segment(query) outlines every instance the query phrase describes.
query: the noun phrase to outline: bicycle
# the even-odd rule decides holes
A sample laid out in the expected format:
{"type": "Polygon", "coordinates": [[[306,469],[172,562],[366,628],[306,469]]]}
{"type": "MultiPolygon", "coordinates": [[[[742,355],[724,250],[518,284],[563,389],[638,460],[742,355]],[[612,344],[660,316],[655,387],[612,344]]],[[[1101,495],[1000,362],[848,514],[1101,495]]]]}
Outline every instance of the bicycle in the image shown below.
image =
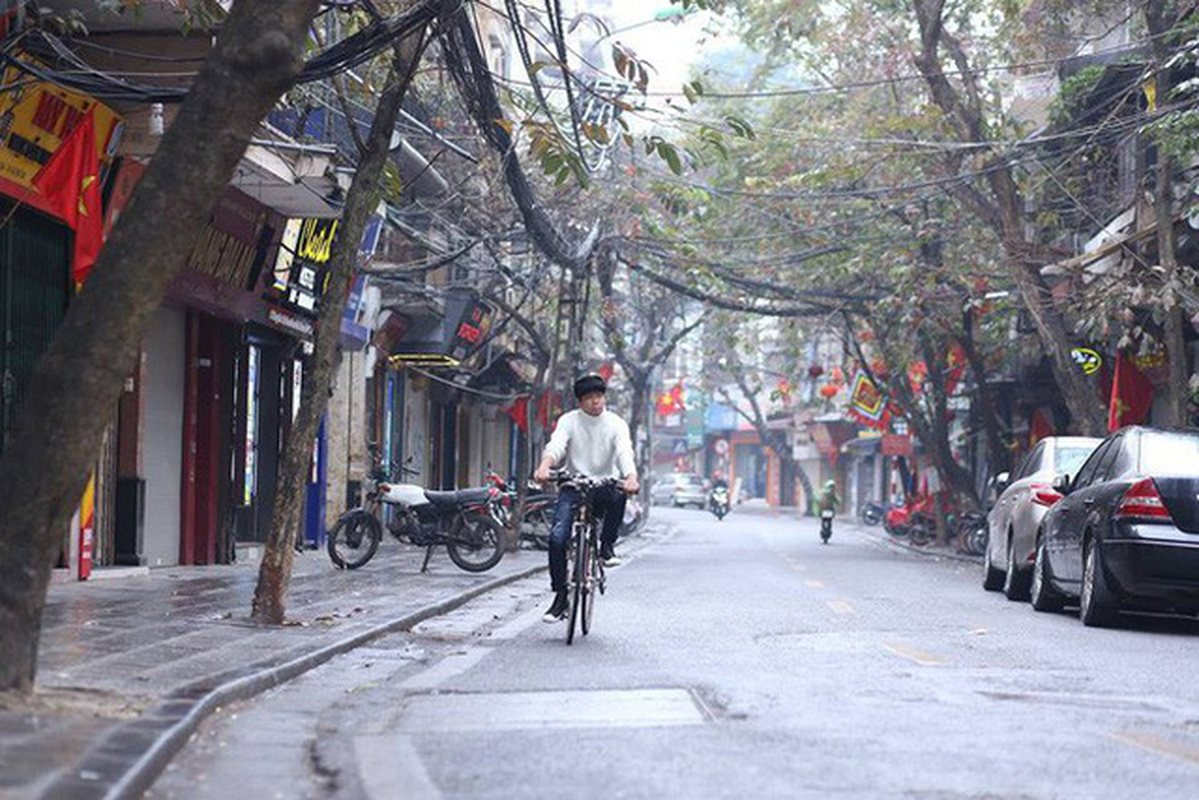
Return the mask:
{"type": "Polygon", "coordinates": [[[571,565],[569,577],[570,608],[566,642],[569,646],[573,643],[577,628],[584,636],[590,632],[597,594],[605,594],[606,578],[602,561],[599,557],[599,539],[600,523],[593,515],[592,500],[595,491],[608,487],[619,487],[619,480],[612,478],[597,479],[575,474],[561,473],[553,478],[560,489],[572,489],[579,492],[582,501],[576,504],[568,548],[567,562],[571,565]]]}

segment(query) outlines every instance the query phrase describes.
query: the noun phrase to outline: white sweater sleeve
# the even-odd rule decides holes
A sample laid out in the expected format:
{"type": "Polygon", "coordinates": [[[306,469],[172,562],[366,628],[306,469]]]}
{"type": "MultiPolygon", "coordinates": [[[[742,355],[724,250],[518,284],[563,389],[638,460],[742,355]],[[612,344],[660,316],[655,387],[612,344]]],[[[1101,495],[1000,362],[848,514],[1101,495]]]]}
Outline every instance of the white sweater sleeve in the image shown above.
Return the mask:
{"type": "Polygon", "coordinates": [[[560,465],[565,457],[570,439],[572,418],[570,414],[566,414],[559,419],[550,439],[543,452],[543,456],[549,457],[554,465],[560,465]]]}
{"type": "Polygon", "coordinates": [[[636,474],[636,462],[628,424],[621,418],[615,417],[618,429],[617,433],[616,452],[617,467],[622,477],[628,477],[636,474]]]}

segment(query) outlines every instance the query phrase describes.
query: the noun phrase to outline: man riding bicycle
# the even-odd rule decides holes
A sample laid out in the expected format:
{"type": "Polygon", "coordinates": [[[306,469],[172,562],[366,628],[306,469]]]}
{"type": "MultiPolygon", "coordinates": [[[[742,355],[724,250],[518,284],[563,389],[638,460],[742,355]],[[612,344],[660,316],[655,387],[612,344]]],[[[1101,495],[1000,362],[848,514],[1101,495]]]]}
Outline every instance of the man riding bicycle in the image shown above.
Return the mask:
{"type": "MultiPolygon", "coordinates": [[[[534,475],[536,482],[545,483],[551,479],[550,470],[560,464],[570,471],[594,478],[618,478],[623,481],[620,489],[597,490],[592,496],[593,512],[596,518],[603,517],[600,556],[606,567],[620,565],[613,548],[625,509],[626,494],[637,494],[639,486],[629,429],[624,420],[606,408],[606,381],[598,374],[586,374],[576,380],[573,387],[579,408],[565,414],[559,420],[534,475]]],[[[545,622],[554,622],[564,618],[570,608],[567,593],[567,548],[575,508],[584,499],[576,489],[564,488],[559,495],[555,509],[549,545],[549,564],[554,600],[543,617],[545,622]]]]}

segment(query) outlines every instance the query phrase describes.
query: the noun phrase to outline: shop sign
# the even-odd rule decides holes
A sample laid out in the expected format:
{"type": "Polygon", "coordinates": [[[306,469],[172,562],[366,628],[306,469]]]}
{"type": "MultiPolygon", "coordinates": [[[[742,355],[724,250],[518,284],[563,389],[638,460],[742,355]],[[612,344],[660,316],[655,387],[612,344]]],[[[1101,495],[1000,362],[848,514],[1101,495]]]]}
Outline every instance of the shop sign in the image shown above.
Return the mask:
{"type": "Polygon", "coordinates": [[[332,244],[340,224],[340,219],[289,219],[286,224],[273,269],[272,287],[282,303],[294,310],[315,316],[319,313],[319,299],[324,290],[326,281],[326,265],[330,257],[332,244]]]}
{"type": "Polygon", "coordinates": [[[227,190],[221,197],[206,227],[189,257],[187,269],[208,275],[225,285],[251,291],[250,279],[258,249],[258,244],[265,218],[265,207],[236,190],[227,190]]]}
{"type": "Polygon", "coordinates": [[[910,436],[899,434],[890,433],[882,435],[881,446],[882,454],[886,456],[896,456],[911,457],[913,454],[913,444],[910,436]]]}
{"type": "Polygon", "coordinates": [[[267,312],[267,320],[277,326],[306,338],[310,338],[314,332],[314,325],[312,321],[281,308],[275,307],[270,307],[267,312]]]}
{"type": "Polygon", "coordinates": [[[1099,352],[1092,348],[1082,347],[1071,349],[1071,355],[1074,361],[1086,375],[1090,376],[1095,374],[1102,368],[1103,360],[1099,352]]]}
{"type": "MultiPolygon", "coordinates": [[[[4,72],[3,82],[7,88],[0,103],[0,176],[26,189],[32,189],[32,180],[58,149],[62,142],[84,118],[89,110],[94,109],[97,154],[103,166],[109,164],[120,142],[123,126],[122,120],[114,111],[87,95],[41,81],[30,81],[27,74],[14,66],[9,66],[4,72]]],[[[30,60],[27,56],[17,55],[17,59],[30,60]]]]}
{"type": "Polygon", "coordinates": [[[475,300],[466,305],[463,315],[454,334],[448,356],[459,362],[485,342],[493,321],[494,313],[490,305],[481,300],[475,300]]]}

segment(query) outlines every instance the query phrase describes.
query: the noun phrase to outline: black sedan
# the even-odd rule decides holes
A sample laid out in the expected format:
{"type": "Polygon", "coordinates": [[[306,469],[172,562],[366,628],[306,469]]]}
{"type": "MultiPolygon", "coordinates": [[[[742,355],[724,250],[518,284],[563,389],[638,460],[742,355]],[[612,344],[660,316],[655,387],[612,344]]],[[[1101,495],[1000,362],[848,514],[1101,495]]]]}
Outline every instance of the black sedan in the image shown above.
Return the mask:
{"type": "Polygon", "coordinates": [[[1083,623],[1089,626],[1113,625],[1120,610],[1162,611],[1199,614],[1199,430],[1171,431],[1129,426],[1108,437],[1081,466],[1075,478],[1061,477],[1054,485],[1064,496],[1044,517],[1038,534],[1031,597],[1034,608],[1040,611],[1055,611],[1077,598],[1083,623]]]}

